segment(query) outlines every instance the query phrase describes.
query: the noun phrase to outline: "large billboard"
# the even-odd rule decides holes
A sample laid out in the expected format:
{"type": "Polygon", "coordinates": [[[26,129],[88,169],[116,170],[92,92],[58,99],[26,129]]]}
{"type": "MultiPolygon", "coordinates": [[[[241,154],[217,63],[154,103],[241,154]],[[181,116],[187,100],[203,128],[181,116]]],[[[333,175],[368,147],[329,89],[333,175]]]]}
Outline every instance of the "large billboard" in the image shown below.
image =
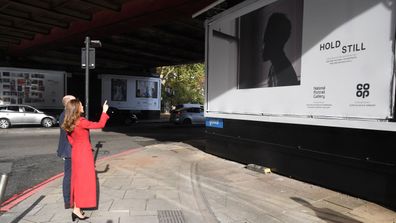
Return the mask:
{"type": "Polygon", "coordinates": [[[61,100],[65,93],[65,71],[60,71],[42,70],[30,69],[16,68],[0,67],[0,101],[5,104],[22,104],[31,105],[40,109],[59,109],[63,108],[61,100]]]}
{"type": "Polygon", "coordinates": [[[263,0],[261,1],[246,1],[242,5],[225,12],[207,22],[207,57],[206,116],[255,120],[288,122],[308,124],[315,123],[329,123],[330,119],[335,126],[349,126],[348,122],[338,120],[356,121],[357,120],[386,121],[393,118],[394,98],[395,94],[393,69],[394,63],[393,45],[394,41],[394,1],[368,0],[263,0]]]}
{"type": "Polygon", "coordinates": [[[136,110],[152,110],[156,111],[160,110],[161,103],[160,100],[160,78],[146,77],[133,76],[119,75],[101,75],[102,83],[102,101],[107,100],[109,105],[115,107],[119,109],[136,110]]]}

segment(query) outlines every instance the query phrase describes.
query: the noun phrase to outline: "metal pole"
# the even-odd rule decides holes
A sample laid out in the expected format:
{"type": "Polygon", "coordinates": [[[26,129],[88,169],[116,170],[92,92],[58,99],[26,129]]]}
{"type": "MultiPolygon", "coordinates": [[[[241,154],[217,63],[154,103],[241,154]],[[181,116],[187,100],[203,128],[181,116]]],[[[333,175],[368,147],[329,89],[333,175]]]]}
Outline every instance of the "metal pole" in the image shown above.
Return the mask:
{"type": "Polygon", "coordinates": [[[0,204],[3,200],[3,198],[5,193],[6,185],[7,187],[8,175],[5,173],[4,172],[1,176],[0,181],[0,204]]]}
{"type": "Polygon", "coordinates": [[[89,62],[89,55],[90,41],[90,37],[87,36],[85,39],[85,45],[86,51],[85,59],[86,63],[85,72],[85,98],[85,110],[86,118],[89,119],[89,62]]]}

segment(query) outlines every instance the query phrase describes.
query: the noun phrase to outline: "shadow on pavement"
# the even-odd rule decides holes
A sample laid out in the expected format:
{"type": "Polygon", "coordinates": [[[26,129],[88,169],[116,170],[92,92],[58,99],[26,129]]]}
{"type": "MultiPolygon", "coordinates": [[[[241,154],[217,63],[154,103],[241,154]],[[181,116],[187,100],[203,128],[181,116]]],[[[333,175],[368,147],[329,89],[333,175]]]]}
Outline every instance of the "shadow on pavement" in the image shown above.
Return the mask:
{"type": "MultiPolygon", "coordinates": [[[[188,144],[197,148],[202,151],[205,151],[205,125],[176,125],[172,123],[166,122],[161,123],[137,123],[131,126],[107,126],[102,130],[105,132],[113,132],[125,134],[132,137],[139,137],[150,138],[157,141],[162,142],[182,142],[188,144]]],[[[140,142],[143,146],[147,146],[156,142],[150,141],[145,142],[140,142]]]]}
{"type": "Polygon", "coordinates": [[[34,208],[40,203],[40,201],[44,199],[46,197],[43,195],[41,195],[33,204],[18,216],[10,223],[17,223],[21,220],[34,208]]]}
{"type": "Polygon", "coordinates": [[[111,169],[109,168],[109,164],[106,164],[106,166],[104,170],[96,170],[96,173],[99,174],[105,173],[109,171],[107,170],[111,169]]]}
{"type": "Polygon", "coordinates": [[[324,221],[330,223],[336,222],[351,223],[362,223],[362,222],[345,215],[328,208],[319,208],[314,206],[310,203],[303,199],[298,197],[291,197],[291,199],[300,204],[314,211],[316,216],[320,218],[324,221]]]}

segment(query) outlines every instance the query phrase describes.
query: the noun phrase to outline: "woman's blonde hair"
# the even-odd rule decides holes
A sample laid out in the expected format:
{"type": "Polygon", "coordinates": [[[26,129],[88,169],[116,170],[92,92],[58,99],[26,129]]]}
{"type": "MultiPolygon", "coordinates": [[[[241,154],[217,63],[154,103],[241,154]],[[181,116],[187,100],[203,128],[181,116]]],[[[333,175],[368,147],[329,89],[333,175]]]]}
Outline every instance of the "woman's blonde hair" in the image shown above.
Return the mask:
{"type": "Polygon", "coordinates": [[[80,100],[76,99],[73,99],[68,102],[67,103],[65,107],[65,116],[64,121],[61,127],[67,132],[70,133],[73,131],[81,115],[80,110],[81,103],[80,100]]]}

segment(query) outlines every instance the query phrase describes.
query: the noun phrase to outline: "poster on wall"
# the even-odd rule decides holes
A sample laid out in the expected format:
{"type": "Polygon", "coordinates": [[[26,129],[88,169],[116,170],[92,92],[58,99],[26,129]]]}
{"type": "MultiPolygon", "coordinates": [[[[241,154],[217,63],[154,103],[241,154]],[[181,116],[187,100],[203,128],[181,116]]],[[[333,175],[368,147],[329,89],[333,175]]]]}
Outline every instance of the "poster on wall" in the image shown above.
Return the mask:
{"type": "Polygon", "coordinates": [[[139,98],[157,98],[158,96],[158,83],[154,81],[142,80],[136,80],[136,97],[139,98]]]}
{"type": "Polygon", "coordinates": [[[300,64],[302,41],[303,0],[287,1],[289,0],[279,0],[279,1],[249,13],[240,17],[239,22],[239,28],[240,32],[239,39],[239,88],[244,89],[248,88],[267,87],[274,87],[300,85],[301,73],[300,64]]]}
{"type": "Polygon", "coordinates": [[[111,100],[114,101],[126,101],[127,93],[127,80],[123,79],[111,79],[111,100]]]}
{"type": "Polygon", "coordinates": [[[228,117],[233,114],[244,115],[251,117],[292,117],[305,119],[388,120],[393,118],[394,98],[395,94],[393,69],[394,61],[393,47],[395,28],[394,20],[395,8],[379,0],[342,0],[262,1],[251,1],[238,9],[208,21],[207,26],[207,39],[208,55],[206,59],[207,67],[206,106],[207,116],[228,117]]]}
{"type": "Polygon", "coordinates": [[[61,99],[63,97],[65,88],[64,84],[65,72],[59,71],[40,70],[16,68],[8,68],[4,67],[0,69],[0,100],[4,104],[23,104],[35,106],[40,109],[55,108],[62,108],[61,99]]]}

